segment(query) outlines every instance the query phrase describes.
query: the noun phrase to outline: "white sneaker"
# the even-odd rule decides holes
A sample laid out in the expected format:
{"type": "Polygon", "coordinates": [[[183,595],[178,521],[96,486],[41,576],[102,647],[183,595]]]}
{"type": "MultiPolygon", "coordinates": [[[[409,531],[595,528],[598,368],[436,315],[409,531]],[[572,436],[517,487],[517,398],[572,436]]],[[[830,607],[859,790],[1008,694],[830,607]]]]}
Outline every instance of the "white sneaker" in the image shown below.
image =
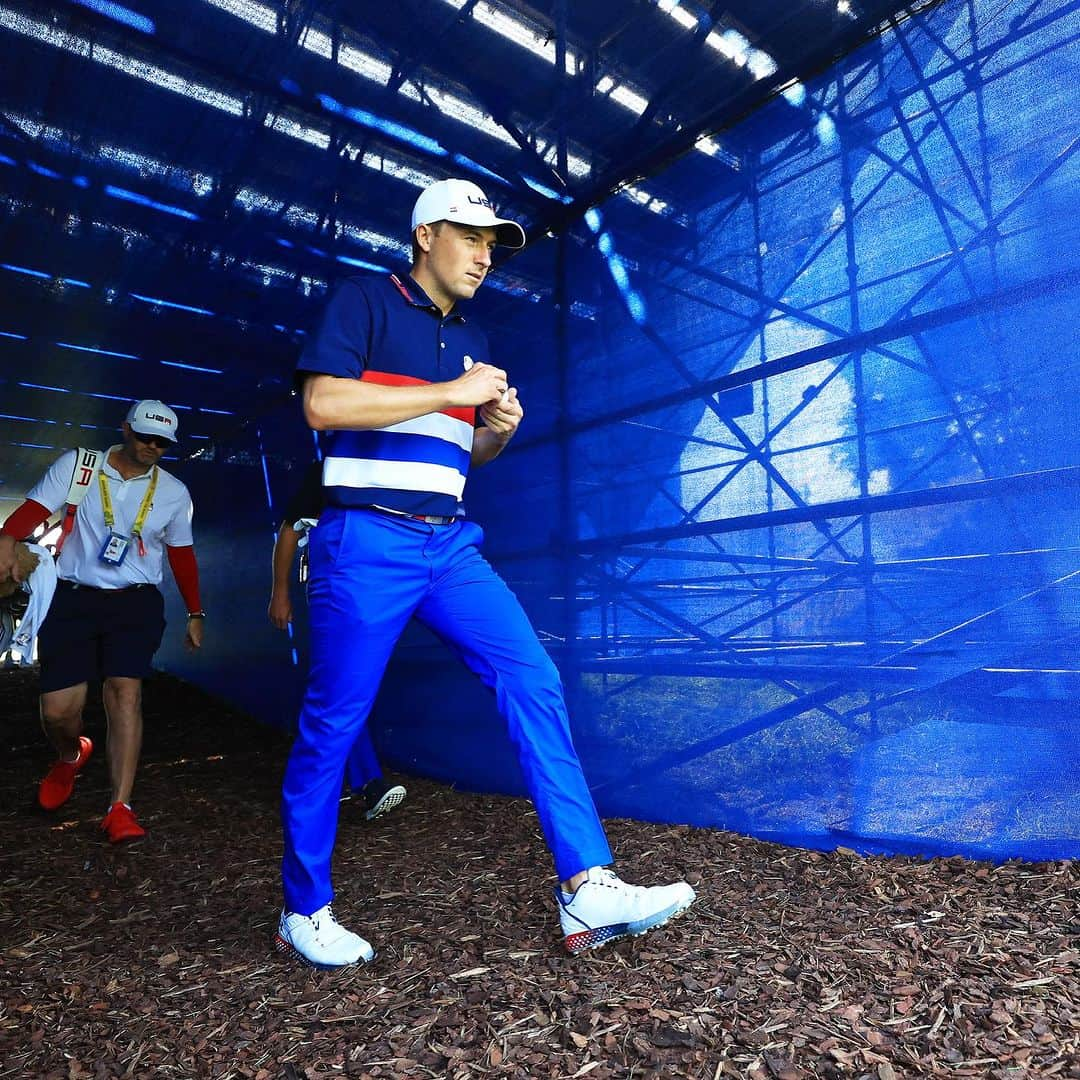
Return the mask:
{"type": "Polygon", "coordinates": [[[663,886],[643,887],[627,884],[607,867],[593,867],[587,873],[587,878],[573,894],[566,894],[556,886],[555,893],[560,908],[560,922],[568,951],[573,954],[628,936],[636,936],[663,924],[688,907],[695,900],[695,892],[688,883],[680,882],[663,886]]]}
{"type": "Polygon", "coordinates": [[[391,811],[404,801],[407,793],[405,787],[400,784],[393,784],[381,777],[368,783],[359,790],[359,801],[366,820],[371,821],[391,811]]]}
{"type": "Polygon", "coordinates": [[[361,937],[345,929],[336,919],[329,904],[310,915],[282,912],[274,947],[281,953],[295,956],[316,968],[335,968],[352,964],[359,961],[370,962],[376,955],[371,945],[361,937]]]}

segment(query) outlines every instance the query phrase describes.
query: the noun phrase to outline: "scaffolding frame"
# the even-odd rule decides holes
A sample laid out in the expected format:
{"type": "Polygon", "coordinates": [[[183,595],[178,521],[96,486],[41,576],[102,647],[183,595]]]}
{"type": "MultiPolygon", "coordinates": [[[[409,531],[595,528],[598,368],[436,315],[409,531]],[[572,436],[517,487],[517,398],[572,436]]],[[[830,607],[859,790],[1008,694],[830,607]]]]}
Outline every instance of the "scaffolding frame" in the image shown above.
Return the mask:
{"type": "MultiPolygon", "coordinates": [[[[1032,59],[1075,42],[1066,24],[1073,5],[1030,9],[1007,24],[981,25],[977,0],[966,0],[894,23],[879,41],[842,62],[814,92],[834,113],[841,138],[832,164],[841,181],[841,225],[819,237],[797,270],[802,278],[842,246],[844,292],[793,302],[784,289],[768,288],[762,204],[801,167],[815,134],[808,128],[749,158],[741,188],[707,212],[719,224],[747,215],[753,223],[752,269],[737,276],[700,263],[694,249],[670,250],[620,236],[631,254],[659,269],[650,291],[716,309],[726,321],[711,371],[693,363],[654,324],[643,325],[641,345],[668,370],[675,388],[654,398],[567,419],[545,439],[558,439],[562,464],[563,624],[549,633],[573,697],[580,700],[580,680],[588,673],[606,701],[659,674],[756,680],[779,689],[786,701],[633,767],[635,777],[650,777],[794,717],[813,712],[872,734],[881,710],[921,692],[951,686],[989,695],[1030,683],[1052,666],[1074,696],[1080,696],[1080,613],[1075,602],[1080,544],[1041,550],[1015,509],[1016,501],[1051,491],[1071,499],[1080,479],[1076,465],[1001,473],[982,448],[983,432],[1007,414],[1019,379],[995,345],[1002,313],[1034,299],[1075,296],[1080,267],[1013,281],[1000,273],[1000,253],[1021,231],[1012,222],[1075,158],[1080,136],[1065,139],[1018,191],[1003,196],[995,187],[992,136],[984,96],[992,82],[1022,63],[1013,53],[1030,42],[1032,59]],[[574,474],[582,446],[621,425],[638,424],[686,443],[688,431],[663,419],[697,407],[715,417],[723,438],[689,437],[720,457],[710,468],[719,477],[701,494],[679,463],[658,478],[674,521],[582,538],[575,529],[594,490],[574,474]],[[980,558],[1022,568],[1016,588],[1006,598],[973,587],[958,610],[914,613],[902,595],[931,574],[962,574],[970,554],[893,560],[876,557],[881,516],[895,510],[1000,499],[1014,544],[980,558]],[[843,378],[852,388],[851,432],[857,490],[850,498],[807,499],[788,467],[798,456],[782,437],[831,382],[843,378]],[[916,192],[936,221],[943,252],[929,271],[920,262],[872,278],[860,264],[860,231],[880,192],[898,181],[916,192]],[[940,410],[917,419],[876,427],[867,382],[867,364],[898,366],[937,389],[940,410]],[[801,641],[782,629],[783,619],[842,590],[860,594],[861,634],[801,641]],[[943,363],[932,333],[967,323],[1001,362],[983,387],[974,387],[943,363]],[[917,428],[930,445],[925,457],[882,491],[874,490],[871,442],[917,428]],[[1073,615],[1059,625],[1053,666],[1041,659],[1037,641],[1001,636],[1001,623],[1064,598],[1073,615]],[[764,507],[741,515],[714,512],[726,489],[751,472],[760,486],[764,507]],[[755,386],[763,406],[758,437],[722,404],[721,394],[755,386]],[[770,387],[787,374],[813,368],[820,375],[798,402],[786,408],[770,400],[770,387]],[[828,340],[778,355],[769,333],[780,320],[828,340]],[[972,457],[976,475],[941,486],[934,472],[960,451],[972,457]],[[864,296],[885,287],[903,296],[884,317],[866,318],[864,296]],[[945,36],[963,19],[970,33],[965,52],[954,50],[945,36]],[[870,160],[879,174],[867,191],[854,183],[859,164],[870,160]],[[940,285],[961,282],[962,300],[935,302],[940,285]],[[753,552],[727,550],[721,540],[754,536],[753,552]],[[954,195],[941,180],[945,168],[962,178],[954,195]],[[789,532],[795,524],[814,531],[793,542],[789,532]],[[959,130],[974,112],[977,138],[959,130]],[[906,86],[895,89],[901,65],[906,86]]],[[[559,302],[561,386],[572,386],[577,359],[568,341],[566,303],[559,302]]],[[[505,553],[506,563],[543,557],[539,546],[505,553]]],[[[557,297],[569,292],[565,255],[559,256],[557,297]]]]}

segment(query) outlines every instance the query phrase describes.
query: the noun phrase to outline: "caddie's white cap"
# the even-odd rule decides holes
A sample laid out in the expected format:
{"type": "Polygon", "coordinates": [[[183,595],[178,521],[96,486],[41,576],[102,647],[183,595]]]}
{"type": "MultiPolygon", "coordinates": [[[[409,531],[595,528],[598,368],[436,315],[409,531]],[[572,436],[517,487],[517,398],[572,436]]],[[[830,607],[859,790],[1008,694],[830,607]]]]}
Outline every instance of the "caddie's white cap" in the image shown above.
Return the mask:
{"type": "Polygon", "coordinates": [[[414,232],[417,226],[445,220],[460,224],[496,228],[496,243],[515,249],[523,248],[526,241],[524,230],[517,222],[496,217],[490,202],[480,187],[469,181],[461,179],[447,179],[433,183],[422,191],[413,208],[411,228],[414,232]]]}
{"type": "Polygon", "coordinates": [[[131,406],[125,419],[134,431],[140,434],[161,436],[175,443],[178,439],[178,418],[174,411],[158,399],[148,399],[137,402],[131,406]]]}

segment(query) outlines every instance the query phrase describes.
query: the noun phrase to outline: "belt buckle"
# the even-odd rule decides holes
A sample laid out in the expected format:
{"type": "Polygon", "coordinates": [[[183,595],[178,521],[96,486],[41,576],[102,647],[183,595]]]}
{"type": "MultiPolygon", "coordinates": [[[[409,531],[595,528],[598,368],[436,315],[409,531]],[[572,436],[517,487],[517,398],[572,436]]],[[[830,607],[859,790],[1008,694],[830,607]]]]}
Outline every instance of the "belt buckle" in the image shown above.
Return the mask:
{"type": "Polygon", "coordinates": [[[368,504],[366,508],[390,515],[433,525],[448,525],[454,522],[457,518],[450,516],[412,514],[406,511],[399,510],[375,504],[368,504]]]}

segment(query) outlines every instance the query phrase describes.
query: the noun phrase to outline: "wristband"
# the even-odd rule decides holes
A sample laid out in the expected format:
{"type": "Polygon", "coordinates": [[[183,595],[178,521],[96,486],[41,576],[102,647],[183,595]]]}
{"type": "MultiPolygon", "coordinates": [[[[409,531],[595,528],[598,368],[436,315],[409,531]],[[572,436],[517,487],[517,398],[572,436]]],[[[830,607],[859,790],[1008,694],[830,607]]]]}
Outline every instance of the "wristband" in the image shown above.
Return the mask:
{"type": "Polygon", "coordinates": [[[197,612],[190,612],[186,615],[188,619],[205,619],[206,615],[205,611],[201,610],[197,612]]]}

